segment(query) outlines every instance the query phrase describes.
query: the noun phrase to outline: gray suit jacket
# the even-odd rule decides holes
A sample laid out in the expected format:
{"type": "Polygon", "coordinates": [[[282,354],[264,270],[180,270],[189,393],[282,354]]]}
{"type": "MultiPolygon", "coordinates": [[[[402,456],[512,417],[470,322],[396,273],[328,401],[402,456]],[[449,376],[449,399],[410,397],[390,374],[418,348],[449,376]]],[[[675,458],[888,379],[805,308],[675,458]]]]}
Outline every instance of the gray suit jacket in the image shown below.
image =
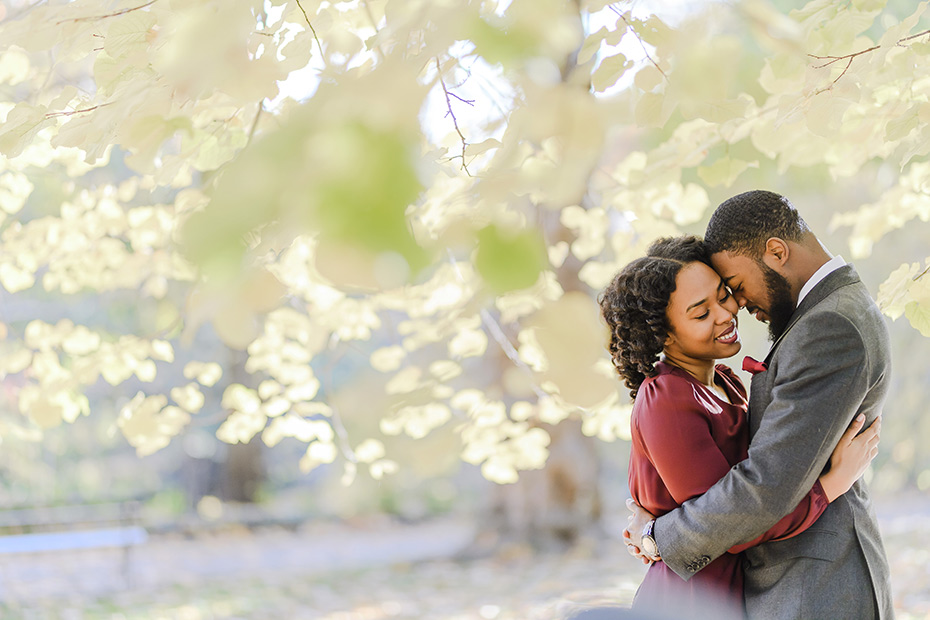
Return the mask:
{"type": "MultiPolygon", "coordinates": [[[[890,384],[890,354],[888,330],[883,318],[852,266],[847,265],[827,275],[802,301],[782,337],[774,343],[766,359],[768,370],[752,377],[750,399],[750,454],[707,492],[657,520],[654,533],[664,562],[685,580],[731,547],[756,538],[794,508],[821,475],[838,440],[858,413],[865,413],[867,426],[879,415],[890,384]]],[[[790,539],[761,544],[745,552],[745,592],[750,618],[783,619],[843,618],[868,620],[893,618],[889,569],[868,489],[861,479],[843,496],[834,501],[810,529],[790,539]]]]}

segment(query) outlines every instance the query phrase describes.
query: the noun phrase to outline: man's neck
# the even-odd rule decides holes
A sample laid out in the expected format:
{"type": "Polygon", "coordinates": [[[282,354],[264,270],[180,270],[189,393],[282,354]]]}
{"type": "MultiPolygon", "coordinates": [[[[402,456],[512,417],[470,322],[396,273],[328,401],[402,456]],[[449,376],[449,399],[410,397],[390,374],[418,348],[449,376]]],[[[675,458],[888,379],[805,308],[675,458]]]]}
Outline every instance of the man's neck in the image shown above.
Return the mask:
{"type": "Polygon", "coordinates": [[[794,246],[791,256],[792,258],[793,276],[789,279],[795,303],[798,303],[800,292],[804,286],[817,271],[833,257],[817,239],[813,239],[794,246]]]}

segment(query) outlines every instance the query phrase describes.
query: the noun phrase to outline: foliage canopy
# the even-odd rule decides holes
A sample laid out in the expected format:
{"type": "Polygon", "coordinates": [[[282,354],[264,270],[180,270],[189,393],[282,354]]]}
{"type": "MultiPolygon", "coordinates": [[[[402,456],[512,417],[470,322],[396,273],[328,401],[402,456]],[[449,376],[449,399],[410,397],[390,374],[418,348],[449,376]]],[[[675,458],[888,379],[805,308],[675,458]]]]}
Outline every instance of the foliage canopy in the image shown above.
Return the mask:
{"type": "MultiPolygon", "coordinates": [[[[260,436],[270,446],[290,437],[306,443],[304,470],[339,461],[349,482],[363,465],[377,478],[397,469],[382,439],[399,434],[421,439],[440,427],[455,428],[464,458],[497,483],[512,482],[519,470],[543,466],[550,436],[539,426],[581,415],[586,433],[607,440],[627,436],[629,412],[605,355],[593,294],[654,238],[698,223],[711,205],[705,187],[729,187],[748,171],[773,162],[779,170],[823,166],[835,180],[849,179],[881,165],[888,180],[878,198],[835,217],[833,226],[849,226],[853,257],[866,257],[877,240],[893,229],[930,219],[930,43],[926,0],[898,19],[882,0],[816,1],[785,14],[764,0],[693,6],[686,16],[647,14],[627,3],[598,0],[90,0],[31,2],[7,0],[0,7],[0,285],[11,294],[99,298],[126,291],[138,297],[138,333],[67,319],[10,324],[0,360],[0,374],[15,382],[17,415],[0,418],[0,436],[27,436],[90,412],[86,391],[102,380],[115,387],[133,378],[153,387],[126,398],[115,424],[142,456],[164,447],[209,401],[206,387],[223,386],[220,408],[228,412],[216,435],[233,444],[260,436]],[[380,420],[378,437],[350,437],[334,395],[341,386],[321,384],[318,360],[348,349],[384,376],[363,414],[380,420]],[[248,385],[227,378],[215,360],[199,359],[195,339],[208,323],[227,347],[247,352],[248,385]],[[181,369],[167,385],[155,378],[173,365],[181,369]]],[[[930,259],[895,269],[878,294],[882,307],[930,337],[930,259]]]]}

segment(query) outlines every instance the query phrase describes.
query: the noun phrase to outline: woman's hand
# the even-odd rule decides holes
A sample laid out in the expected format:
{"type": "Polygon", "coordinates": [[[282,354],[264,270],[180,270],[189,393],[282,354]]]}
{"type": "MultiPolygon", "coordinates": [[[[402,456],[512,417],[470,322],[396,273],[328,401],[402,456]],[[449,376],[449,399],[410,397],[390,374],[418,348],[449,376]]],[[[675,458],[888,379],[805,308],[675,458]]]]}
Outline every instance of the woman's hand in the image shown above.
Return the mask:
{"type": "Polygon", "coordinates": [[[860,478],[877,454],[881,425],[881,416],[867,429],[857,436],[864,423],[864,415],[860,414],[843,435],[832,453],[830,461],[831,467],[829,472],[821,476],[820,481],[830,503],[850,489],[853,484],[860,478]]]}

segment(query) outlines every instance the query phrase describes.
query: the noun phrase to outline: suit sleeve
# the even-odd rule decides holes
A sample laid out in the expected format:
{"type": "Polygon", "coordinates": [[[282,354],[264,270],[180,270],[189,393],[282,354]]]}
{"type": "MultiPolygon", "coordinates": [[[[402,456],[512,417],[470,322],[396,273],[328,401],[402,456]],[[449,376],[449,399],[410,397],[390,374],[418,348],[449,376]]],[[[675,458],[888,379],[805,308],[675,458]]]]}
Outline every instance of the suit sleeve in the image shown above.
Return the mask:
{"type": "Polygon", "coordinates": [[[766,542],[790,538],[808,529],[824,512],[830,503],[821,484],[818,479],[813,487],[793,511],[784,517],[763,534],[748,542],[731,547],[728,551],[732,553],[739,553],[756,545],[766,542]]]}
{"type": "Polygon", "coordinates": [[[777,524],[812,489],[838,441],[856,414],[867,390],[867,353],[858,330],[847,318],[834,310],[810,315],[794,326],[781,343],[777,362],[767,372],[777,373],[770,403],[764,412],[752,412],[762,416],[760,426],[750,445],[748,458],[735,466],[705,493],[657,519],[654,532],[663,561],[677,574],[687,580],[699,569],[731,548],[751,542],[777,524]]]}
{"type": "MultiPolygon", "coordinates": [[[[676,503],[681,504],[704,493],[730,471],[730,465],[713,438],[706,412],[697,399],[689,397],[694,389],[691,383],[669,375],[665,381],[648,383],[644,388],[642,411],[646,413],[634,422],[642,439],[646,453],[676,503]]],[[[794,510],[763,534],[748,542],[731,548],[729,552],[738,553],[758,543],[791,537],[809,528],[830,504],[819,482],[815,482],[813,487],[794,510]]]]}

